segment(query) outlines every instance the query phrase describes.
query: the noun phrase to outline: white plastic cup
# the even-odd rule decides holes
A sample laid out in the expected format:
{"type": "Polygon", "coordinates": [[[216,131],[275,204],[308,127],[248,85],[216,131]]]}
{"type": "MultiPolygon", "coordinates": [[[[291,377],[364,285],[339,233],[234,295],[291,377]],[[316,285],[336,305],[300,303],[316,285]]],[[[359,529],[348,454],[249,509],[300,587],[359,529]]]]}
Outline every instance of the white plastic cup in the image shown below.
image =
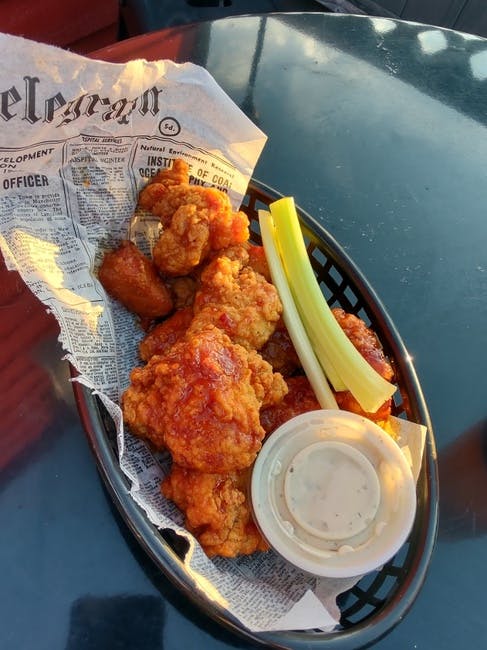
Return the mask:
{"type": "Polygon", "coordinates": [[[355,577],[376,569],[393,557],[407,539],[413,524],[416,510],[416,488],[409,464],[395,441],[376,424],[364,417],[342,410],[317,410],[299,415],[286,422],[270,435],[259,454],[253,468],[251,487],[251,497],[255,519],[263,535],[274,550],[298,568],[318,576],[335,577],[355,577]]]}

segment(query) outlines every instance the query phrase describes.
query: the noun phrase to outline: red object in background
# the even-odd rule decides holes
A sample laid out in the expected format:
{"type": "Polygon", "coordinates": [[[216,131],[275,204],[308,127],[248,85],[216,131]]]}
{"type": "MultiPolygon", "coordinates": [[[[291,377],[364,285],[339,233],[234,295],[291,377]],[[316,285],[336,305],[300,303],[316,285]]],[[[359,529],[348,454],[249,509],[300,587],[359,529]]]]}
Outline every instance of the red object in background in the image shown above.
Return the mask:
{"type": "Polygon", "coordinates": [[[81,4],[72,0],[47,0],[43,2],[32,2],[32,0],[1,0],[0,5],[0,31],[21,36],[34,40],[62,47],[83,54],[116,42],[118,37],[119,8],[117,0],[86,0],[81,4]]]}
{"type": "MultiPolygon", "coordinates": [[[[157,60],[161,58],[160,32],[151,32],[135,38],[130,38],[100,49],[89,52],[89,57],[95,59],[101,59],[108,62],[119,63],[142,57],[148,60],[157,60]]],[[[195,26],[191,24],[173,28],[164,29],[164,59],[169,59],[179,63],[189,60],[196,34],[195,26]]]]}
{"type": "Polygon", "coordinates": [[[32,293],[26,286],[17,272],[8,270],[0,253],[0,472],[4,469],[11,461],[42,435],[51,420],[53,392],[50,375],[35,358],[33,351],[46,339],[56,336],[58,331],[58,325],[54,317],[46,313],[46,308],[32,293]]]}

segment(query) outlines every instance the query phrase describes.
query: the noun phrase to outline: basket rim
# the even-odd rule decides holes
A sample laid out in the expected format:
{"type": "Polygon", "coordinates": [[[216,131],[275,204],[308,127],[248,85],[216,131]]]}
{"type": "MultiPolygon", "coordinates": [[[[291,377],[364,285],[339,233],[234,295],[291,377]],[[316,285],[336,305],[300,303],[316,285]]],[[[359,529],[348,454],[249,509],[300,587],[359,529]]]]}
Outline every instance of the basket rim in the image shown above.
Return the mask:
{"type": "MultiPolygon", "coordinates": [[[[259,644],[271,647],[301,650],[316,648],[342,649],[363,648],[385,636],[403,619],[413,604],[424,582],[435,544],[438,524],[438,474],[434,435],[426,403],[414,367],[399,333],[377,295],[357,266],[331,234],[315,219],[297,205],[296,209],[304,228],[320,245],[333,260],[339,260],[339,268],[352,280],[374,319],[381,323],[381,328],[386,335],[388,347],[394,350],[396,360],[399,364],[413,418],[428,427],[421,474],[418,484],[418,508],[410,546],[416,547],[412,557],[411,566],[405,579],[379,611],[359,622],[336,632],[301,631],[252,632],[246,628],[222,606],[209,600],[193,582],[176,552],[131,496],[129,483],[119,466],[117,453],[109,440],[101,402],[88,388],[78,381],[73,381],[73,390],[80,417],[102,478],[111,498],[123,519],[141,546],[166,577],[208,617],[238,635],[259,644]]],[[[265,204],[284,196],[272,188],[253,178],[245,196],[265,204]]],[[[71,366],[72,377],[77,378],[76,370],[71,366]]]]}

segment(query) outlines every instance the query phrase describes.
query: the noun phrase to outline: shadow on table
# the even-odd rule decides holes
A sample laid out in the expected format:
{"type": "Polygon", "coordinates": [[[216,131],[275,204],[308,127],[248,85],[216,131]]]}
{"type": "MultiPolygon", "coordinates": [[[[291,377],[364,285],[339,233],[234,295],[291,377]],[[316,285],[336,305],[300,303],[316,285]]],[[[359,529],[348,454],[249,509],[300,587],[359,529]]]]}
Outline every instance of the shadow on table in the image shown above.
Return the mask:
{"type": "Polygon", "coordinates": [[[77,600],[73,604],[71,610],[68,638],[65,650],[95,650],[116,648],[118,650],[160,650],[164,647],[163,638],[163,630],[165,617],[164,604],[159,597],[147,595],[110,596],[106,598],[88,596],[77,600]]]}
{"type": "MultiPolygon", "coordinates": [[[[104,486],[105,493],[109,507],[113,514],[115,522],[131,553],[145,575],[147,579],[158,592],[163,603],[167,603],[168,609],[167,617],[172,617],[175,621],[175,614],[169,610],[173,607],[185,621],[188,626],[194,625],[205,635],[228,648],[234,648],[240,650],[249,650],[255,647],[255,643],[250,642],[224,627],[215,623],[210,617],[205,614],[179,589],[172,583],[141,546],[114,504],[108,492],[104,486]]],[[[66,650],[93,650],[89,647],[78,646],[67,646],[66,650]]],[[[119,650],[126,650],[126,645],[122,646],[111,646],[105,650],[111,650],[115,647],[119,650]]],[[[134,646],[129,650],[141,650],[139,646],[134,646]]],[[[154,646],[153,650],[159,650],[162,646],[154,646]]],[[[204,637],[201,646],[206,647],[204,637]]],[[[175,540],[167,539],[171,543],[175,540]]],[[[166,625],[164,620],[162,625],[166,625]]]]}
{"type": "Polygon", "coordinates": [[[439,539],[445,541],[455,541],[470,537],[477,537],[487,534],[487,418],[466,431],[439,453],[440,497],[440,514],[439,539]]]}

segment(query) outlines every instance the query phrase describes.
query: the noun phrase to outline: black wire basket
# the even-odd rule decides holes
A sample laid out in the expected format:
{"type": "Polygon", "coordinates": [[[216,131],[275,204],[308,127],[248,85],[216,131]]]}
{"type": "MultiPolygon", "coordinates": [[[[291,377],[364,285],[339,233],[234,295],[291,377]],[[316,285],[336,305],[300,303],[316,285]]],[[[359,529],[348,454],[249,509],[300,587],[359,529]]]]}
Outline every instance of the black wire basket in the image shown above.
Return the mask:
{"type": "MultiPolygon", "coordinates": [[[[424,581],[434,547],[438,518],[438,481],[434,437],[428,412],[413,365],[399,334],[377,296],[362,274],[340,246],[322,226],[298,207],[298,211],[313,268],[330,307],[339,307],[358,316],[374,329],[393,365],[398,389],[393,397],[392,414],[425,425],[428,430],[421,471],[417,485],[417,508],[414,526],[407,541],[395,556],[380,569],[366,575],[352,588],[340,596],[338,603],[341,611],[340,630],[329,633],[308,630],[256,633],[250,632],[223,607],[217,604],[196,587],[184,564],[188,543],[169,529],[161,530],[154,526],[128,493],[131,486],[119,466],[115,425],[100,400],[79,382],[73,383],[78,408],[102,477],[111,496],[125,521],[147,553],[170,580],[211,618],[250,640],[268,647],[298,649],[308,648],[353,649],[366,647],[386,634],[401,621],[412,605],[424,581]]],[[[276,192],[253,180],[240,208],[248,214],[251,226],[251,242],[261,244],[258,221],[258,209],[267,209],[270,203],[281,197],[276,192]]]]}

